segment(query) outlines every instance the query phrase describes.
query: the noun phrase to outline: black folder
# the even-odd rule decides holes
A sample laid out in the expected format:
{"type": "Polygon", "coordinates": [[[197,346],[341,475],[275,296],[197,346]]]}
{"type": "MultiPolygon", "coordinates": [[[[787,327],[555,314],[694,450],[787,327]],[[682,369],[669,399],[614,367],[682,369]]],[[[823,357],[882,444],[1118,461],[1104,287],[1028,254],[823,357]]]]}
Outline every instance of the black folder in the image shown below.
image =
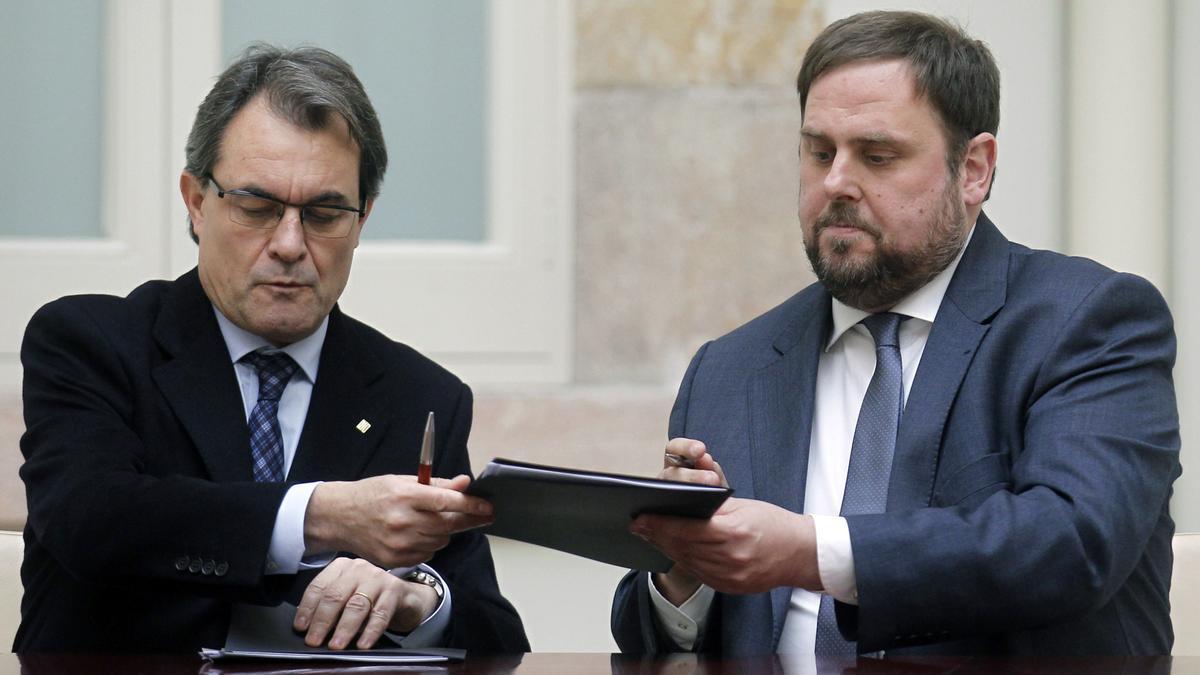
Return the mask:
{"type": "Polygon", "coordinates": [[[708,519],[733,492],[729,488],[540,465],[498,458],[492,460],[468,488],[467,493],[487,499],[494,505],[495,521],[482,532],[558,550],[614,565],[646,571],[665,572],[674,564],[657,549],[628,531],[631,520],[639,514],[648,513],[708,519]]]}
{"type": "MultiPolygon", "coordinates": [[[[363,650],[352,648],[335,650],[324,647],[309,647],[304,642],[304,636],[292,630],[292,621],[296,612],[296,606],[285,602],[277,606],[259,606],[237,603],[234,607],[225,647],[218,649],[201,649],[200,657],[213,661],[250,659],[280,661],[331,661],[370,664],[388,664],[387,672],[395,672],[393,668],[406,669],[408,664],[441,664],[464,661],[466,652],[460,649],[438,648],[409,649],[382,645],[393,644],[385,635],[375,648],[363,650]]],[[[271,670],[268,672],[326,672],[325,668],[313,667],[288,670],[271,670]]],[[[221,668],[206,668],[200,672],[223,672],[221,668]]],[[[350,672],[373,670],[365,666],[353,668],[350,672]]]]}

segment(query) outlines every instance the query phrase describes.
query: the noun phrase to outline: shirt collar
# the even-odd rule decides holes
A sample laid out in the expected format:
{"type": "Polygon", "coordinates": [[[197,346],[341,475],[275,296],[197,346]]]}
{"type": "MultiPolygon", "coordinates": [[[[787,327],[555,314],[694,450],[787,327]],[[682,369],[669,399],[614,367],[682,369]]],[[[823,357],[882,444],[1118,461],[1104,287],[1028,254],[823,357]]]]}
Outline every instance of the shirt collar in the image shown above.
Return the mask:
{"type": "Polygon", "coordinates": [[[325,318],[313,333],[303,339],[281,348],[274,347],[269,341],[238,326],[228,319],[214,304],[213,308],[221,332],[228,349],[232,362],[236,363],[247,354],[254,351],[262,351],[266,353],[284,352],[293,359],[310,382],[315,383],[320,359],[320,354],[327,331],[329,316],[325,318]]]}
{"type": "MultiPolygon", "coordinates": [[[[904,298],[888,311],[932,324],[956,269],[974,233],[973,226],[957,255],[949,265],[925,285],[904,298]]],[[[869,315],[869,313],[849,306],[833,297],[832,304],[833,331],[825,347],[826,352],[848,331],[869,315]]]]}

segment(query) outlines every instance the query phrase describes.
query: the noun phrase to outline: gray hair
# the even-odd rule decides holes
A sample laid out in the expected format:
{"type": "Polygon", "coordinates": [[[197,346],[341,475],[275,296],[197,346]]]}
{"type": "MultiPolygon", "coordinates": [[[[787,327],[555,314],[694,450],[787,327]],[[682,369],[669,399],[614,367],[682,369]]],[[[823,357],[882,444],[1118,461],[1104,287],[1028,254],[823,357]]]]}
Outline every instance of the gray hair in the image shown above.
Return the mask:
{"type": "MultiPolygon", "coordinates": [[[[327,128],[334,114],[344,119],[360,152],[359,174],[360,208],[378,195],[387,162],[387,153],[378,117],[361,83],[348,63],[333,53],[317,47],[282,48],[264,43],[254,43],[224,71],[199,107],[186,144],[186,170],[206,186],[213,167],[218,162],[224,133],[231,119],[249,102],[260,94],[265,95],[267,104],[274,113],[303,129],[314,131],[327,128]]],[[[198,241],[189,217],[189,231],[193,240],[198,241]]]]}

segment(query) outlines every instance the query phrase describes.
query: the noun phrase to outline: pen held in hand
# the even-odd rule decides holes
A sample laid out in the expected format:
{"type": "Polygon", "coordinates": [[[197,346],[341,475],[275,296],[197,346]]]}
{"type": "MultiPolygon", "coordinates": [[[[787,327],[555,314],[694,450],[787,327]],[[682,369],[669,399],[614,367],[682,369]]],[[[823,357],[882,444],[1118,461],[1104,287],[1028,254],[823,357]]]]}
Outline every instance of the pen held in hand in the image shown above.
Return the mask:
{"type": "Polygon", "coordinates": [[[684,456],[666,452],[664,455],[666,462],[672,466],[683,468],[694,469],[695,467],[695,463],[693,459],[684,456]]]}
{"type": "Polygon", "coordinates": [[[435,421],[434,412],[430,411],[427,418],[427,422],[425,427],[419,460],[418,471],[418,482],[423,485],[429,485],[431,481],[435,434],[434,429],[434,423],[435,421]]]}

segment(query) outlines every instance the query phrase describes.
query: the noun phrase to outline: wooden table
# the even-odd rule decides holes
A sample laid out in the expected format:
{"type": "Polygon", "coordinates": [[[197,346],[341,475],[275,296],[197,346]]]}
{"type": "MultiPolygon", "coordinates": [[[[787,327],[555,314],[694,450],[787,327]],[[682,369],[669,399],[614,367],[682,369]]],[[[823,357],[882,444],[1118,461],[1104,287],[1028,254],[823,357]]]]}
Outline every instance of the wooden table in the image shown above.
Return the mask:
{"type": "Polygon", "coordinates": [[[591,653],[534,653],[521,655],[469,658],[464,662],[442,667],[398,667],[328,664],[225,662],[218,664],[205,663],[196,655],[30,655],[0,654],[0,675],[90,675],[111,673],[157,675],[239,673],[283,673],[296,674],[343,673],[369,675],[422,672],[451,675],[497,673],[517,673],[524,675],[576,674],[591,675],[738,675],[763,673],[783,675],[801,675],[835,673],[873,674],[896,673],[919,675],[946,673],[957,675],[1004,673],[1066,673],[1071,674],[1120,673],[1134,675],[1153,673],[1200,673],[1200,657],[1159,657],[1063,659],[934,658],[891,660],[821,660],[779,657],[743,659],[715,659],[686,654],[649,658],[591,653]]]}

